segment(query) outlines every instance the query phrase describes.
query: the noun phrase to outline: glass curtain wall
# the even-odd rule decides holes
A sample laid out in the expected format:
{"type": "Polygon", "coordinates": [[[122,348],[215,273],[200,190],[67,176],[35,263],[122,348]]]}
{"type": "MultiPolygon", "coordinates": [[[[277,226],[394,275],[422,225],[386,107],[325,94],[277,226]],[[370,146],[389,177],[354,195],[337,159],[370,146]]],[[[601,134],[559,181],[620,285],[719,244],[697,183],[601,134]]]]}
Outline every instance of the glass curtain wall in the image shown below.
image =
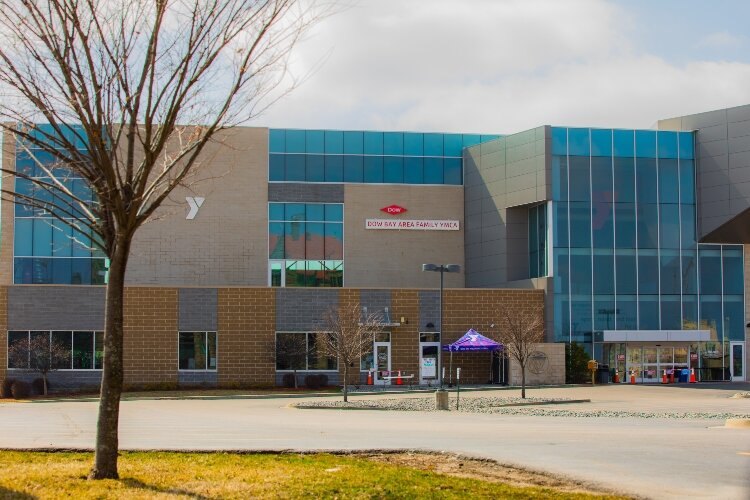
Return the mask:
{"type": "Polygon", "coordinates": [[[546,276],[547,272],[547,208],[546,204],[540,204],[528,209],[528,231],[529,253],[529,277],[534,278],[546,276]]]}

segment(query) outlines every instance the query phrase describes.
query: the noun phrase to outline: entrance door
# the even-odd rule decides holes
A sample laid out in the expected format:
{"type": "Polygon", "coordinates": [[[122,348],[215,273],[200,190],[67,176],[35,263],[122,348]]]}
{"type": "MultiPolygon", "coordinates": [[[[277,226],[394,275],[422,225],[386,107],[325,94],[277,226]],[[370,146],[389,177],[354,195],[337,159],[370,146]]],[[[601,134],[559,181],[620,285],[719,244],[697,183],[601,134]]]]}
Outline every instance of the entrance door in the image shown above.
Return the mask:
{"type": "Polygon", "coordinates": [[[383,385],[390,384],[390,379],[383,378],[391,376],[391,346],[390,342],[374,342],[374,352],[375,372],[374,383],[376,384],[383,385]]]}
{"type": "Polygon", "coordinates": [[[420,371],[419,380],[421,385],[432,385],[439,384],[440,370],[440,342],[420,342],[420,371]]]}
{"type": "Polygon", "coordinates": [[[731,381],[742,381],[745,379],[744,360],[744,342],[730,342],[730,365],[731,381]]]}

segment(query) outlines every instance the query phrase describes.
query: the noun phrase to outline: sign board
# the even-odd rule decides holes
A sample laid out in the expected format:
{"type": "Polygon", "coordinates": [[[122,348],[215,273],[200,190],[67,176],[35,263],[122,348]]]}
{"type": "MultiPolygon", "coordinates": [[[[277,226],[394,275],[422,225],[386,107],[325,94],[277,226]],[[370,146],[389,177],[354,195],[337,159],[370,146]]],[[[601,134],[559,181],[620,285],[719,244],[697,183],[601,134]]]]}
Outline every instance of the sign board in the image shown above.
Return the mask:
{"type": "Polygon", "coordinates": [[[691,352],[690,355],[690,360],[693,361],[697,361],[698,359],[698,354],[694,352],[691,352]]]}
{"type": "Polygon", "coordinates": [[[625,354],[617,354],[617,360],[620,361],[625,361],[625,354]]]}
{"type": "Polygon", "coordinates": [[[436,377],[436,358],[422,358],[421,373],[422,377],[427,377],[432,378],[436,377]]]}
{"type": "Polygon", "coordinates": [[[460,229],[460,225],[458,220],[416,220],[394,219],[366,219],[365,224],[365,229],[372,230],[427,230],[450,231],[456,231],[460,229]]]}
{"type": "Polygon", "coordinates": [[[395,215],[401,214],[406,212],[408,210],[407,209],[396,204],[381,208],[380,210],[388,214],[395,215]]]}

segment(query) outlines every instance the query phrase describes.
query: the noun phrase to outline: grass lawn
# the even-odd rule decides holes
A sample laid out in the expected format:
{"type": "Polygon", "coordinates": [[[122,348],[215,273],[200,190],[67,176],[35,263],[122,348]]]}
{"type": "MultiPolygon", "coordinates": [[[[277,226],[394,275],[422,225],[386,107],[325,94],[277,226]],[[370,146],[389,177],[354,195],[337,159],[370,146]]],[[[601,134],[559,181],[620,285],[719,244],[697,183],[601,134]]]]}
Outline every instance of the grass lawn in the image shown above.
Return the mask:
{"type": "Polygon", "coordinates": [[[562,492],[547,488],[510,486],[505,484],[445,475],[359,458],[326,454],[308,455],[282,454],[253,454],[141,452],[124,452],[119,460],[121,480],[87,481],[85,477],[92,463],[92,454],[0,451],[0,498],[179,498],[299,498],[495,498],[527,499],[614,498],[562,492]]]}

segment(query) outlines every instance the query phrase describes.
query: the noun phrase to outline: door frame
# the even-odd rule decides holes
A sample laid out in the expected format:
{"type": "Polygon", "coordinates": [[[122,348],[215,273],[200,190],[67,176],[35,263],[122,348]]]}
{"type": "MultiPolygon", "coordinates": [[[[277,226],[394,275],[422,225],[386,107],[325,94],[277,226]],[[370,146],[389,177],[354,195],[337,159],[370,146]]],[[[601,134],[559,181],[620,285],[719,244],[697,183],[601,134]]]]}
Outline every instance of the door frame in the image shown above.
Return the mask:
{"type": "Polygon", "coordinates": [[[746,377],[746,373],[747,369],[746,363],[745,342],[739,341],[730,341],[729,346],[729,364],[731,379],[731,381],[744,381],[746,377]],[[741,364],[743,371],[742,375],[736,376],[734,373],[734,346],[741,346],[741,364]]]}
{"type": "Polygon", "coordinates": [[[441,357],[441,342],[419,342],[419,381],[420,385],[429,384],[433,382],[440,385],[441,375],[442,360],[441,357]],[[437,358],[436,375],[434,379],[424,379],[422,374],[423,347],[437,347],[437,358]]]}
{"type": "Polygon", "coordinates": [[[380,378],[380,372],[378,369],[378,347],[386,347],[388,355],[388,365],[387,370],[390,374],[392,367],[391,365],[392,361],[392,357],[391,342],[374,342],[373,347],[373,364],[374,374],[373,380],[375,385],[386,385],[390,384],[390,380],[385,380],[380,378]]]}

